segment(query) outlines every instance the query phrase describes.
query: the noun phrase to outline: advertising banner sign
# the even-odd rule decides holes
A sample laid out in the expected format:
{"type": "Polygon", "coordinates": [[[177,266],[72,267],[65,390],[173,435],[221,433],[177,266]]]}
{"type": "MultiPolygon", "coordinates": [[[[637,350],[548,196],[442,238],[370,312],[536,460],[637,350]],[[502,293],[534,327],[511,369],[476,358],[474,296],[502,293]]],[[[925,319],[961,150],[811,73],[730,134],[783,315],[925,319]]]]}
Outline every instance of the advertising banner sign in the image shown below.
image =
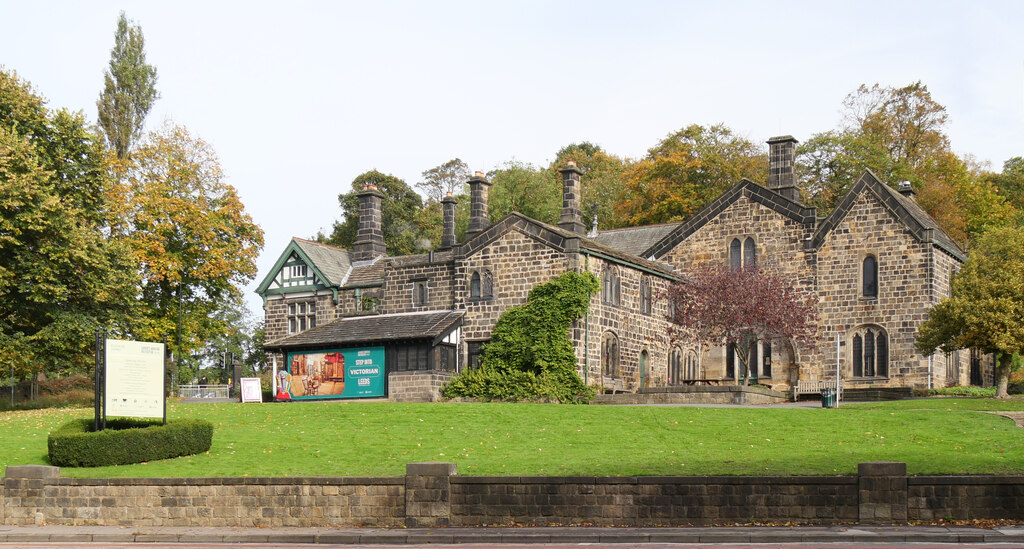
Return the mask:
{"type": "Polygon", "coordinates": [[[164,418],[164,345],[159,343],[106,339],[105,344],[106,369],[104,391],[105,416],[115,416],[145,418],[164,418]]]}
{"type": "Polygon", "coordinates": [[[250,402],[262,402],[262,391],[260,378],[241,378],[241,399],[243,403],[250,402]]]}
{"type": "Polygon", "coordinates": [[[293,399],[324,399],[382,397],[385,393],[385,356],[384,347],[368,347],[325,351],[295,352],[288,354],[288,369],[286,374],[282,376],[278,398],[282,398],[281,391],[293,399]]]}

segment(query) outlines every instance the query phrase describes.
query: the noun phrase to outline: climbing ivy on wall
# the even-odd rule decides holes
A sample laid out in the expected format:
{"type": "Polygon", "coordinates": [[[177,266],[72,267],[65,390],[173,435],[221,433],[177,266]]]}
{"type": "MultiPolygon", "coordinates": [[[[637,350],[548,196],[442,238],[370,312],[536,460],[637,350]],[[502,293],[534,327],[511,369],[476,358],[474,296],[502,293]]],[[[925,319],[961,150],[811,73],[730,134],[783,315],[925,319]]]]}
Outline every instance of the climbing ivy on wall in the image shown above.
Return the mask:
{"type": "Polygon", "coordinates": [[[548,399],[563,402],[588,402],[593,396],[593,390],[585,385],[577,373],[577,361],[568,332],[573,321],[587,314],[591,296],[601,288],[596,278],[590,273],[567,272],[553,280],[535,287],[530,292],[527,303],[507,310],[495,325],[490,342],[484,348],[479,368],[464,371],[441,389],[445,398],[472,397],[490,400],[533,400],[548,399]]]}

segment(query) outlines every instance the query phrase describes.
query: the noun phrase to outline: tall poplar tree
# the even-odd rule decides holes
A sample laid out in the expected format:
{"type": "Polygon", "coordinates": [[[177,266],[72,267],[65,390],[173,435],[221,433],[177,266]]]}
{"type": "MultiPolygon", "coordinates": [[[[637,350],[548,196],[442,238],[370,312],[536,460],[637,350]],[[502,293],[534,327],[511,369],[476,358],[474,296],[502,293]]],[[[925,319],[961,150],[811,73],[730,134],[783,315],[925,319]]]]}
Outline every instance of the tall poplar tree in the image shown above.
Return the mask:
{"type": "Polygon", "coordinates": [[[155,68],[146,62],[143,33],[140,26],[130,23],[121,11],[108,70],[104,73],[104,89],[97,103],[99,123],[107,143],[120,160],[127,158],[132,145],[141,137],[145,119],[159,95],[156,89],[157,72],[155,68]]]}

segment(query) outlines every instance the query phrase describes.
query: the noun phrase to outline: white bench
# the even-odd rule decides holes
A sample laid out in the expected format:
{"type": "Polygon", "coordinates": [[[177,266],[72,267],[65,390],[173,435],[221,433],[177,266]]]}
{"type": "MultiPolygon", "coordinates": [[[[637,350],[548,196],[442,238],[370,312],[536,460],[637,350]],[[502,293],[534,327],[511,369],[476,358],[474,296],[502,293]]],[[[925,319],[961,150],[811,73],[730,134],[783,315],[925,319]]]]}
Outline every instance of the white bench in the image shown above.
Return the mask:
{"type": "MultiPolygon", "coordinates": [[[[793,387],[793,399],[795,402],[800,394],[819,394],[826,389],[836,390],[836,381],[820,380],[798,380],[796,386],[793,387]]],[[[842,394],[842,385],[840,382],[839,389],[838,400],[841,400],[842,394]]]]}

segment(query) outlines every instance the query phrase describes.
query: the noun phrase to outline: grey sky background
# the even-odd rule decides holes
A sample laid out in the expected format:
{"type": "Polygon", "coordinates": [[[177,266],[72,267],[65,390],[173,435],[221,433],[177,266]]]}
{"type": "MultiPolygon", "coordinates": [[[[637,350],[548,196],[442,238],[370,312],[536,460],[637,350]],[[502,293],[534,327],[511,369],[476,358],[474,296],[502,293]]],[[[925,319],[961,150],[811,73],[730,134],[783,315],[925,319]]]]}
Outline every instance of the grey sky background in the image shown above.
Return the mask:
{"type": "Polygon", "coordinates": [[[0,64],[31,82],[53,107],[81,110],[93,121],[120,10],[144,30],[148,61],[157,67],[160,97],[149,117],[151,129],[168,121],[185,126],[216,148],[229,183],[237,188],[248,211],[267,234],[258,277],[246,290],[251,309],[261,318],[261,303],[252,291],[293,236],[307,237],[328,230],[341,213],[336,198],[359,173],[375,168],[416,184],[422,172],[455,157],[484,172],[512,159],[546,166],[563,145],[588,140],[619,156],[638,158],[667,134],[686,125],[723,123],[756,143],[784,133],[801,140],[839,126],[841,100],[861,84],[899,86],[921,80],[949,113],[948,133],[955,151],[1001,167],[1004,160],[1024,153],[1024,2],[821,1],[623,2],[586,1],[174,2],[0,0],[0,64]]]}

